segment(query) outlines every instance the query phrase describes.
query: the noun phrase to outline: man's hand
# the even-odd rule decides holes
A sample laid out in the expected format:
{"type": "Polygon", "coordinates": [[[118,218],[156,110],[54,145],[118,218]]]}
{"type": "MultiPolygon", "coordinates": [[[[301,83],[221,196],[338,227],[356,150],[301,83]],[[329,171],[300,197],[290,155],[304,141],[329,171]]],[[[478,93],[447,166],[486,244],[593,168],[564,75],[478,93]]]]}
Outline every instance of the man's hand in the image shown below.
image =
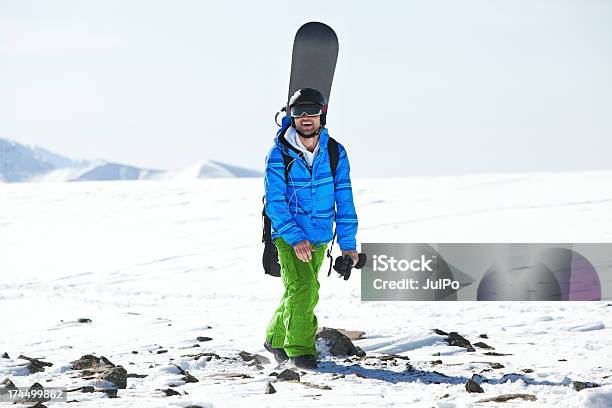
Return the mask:
{"type": "Polygon", "coordinates": [[[342,253],[342,257],[346,256],[344,255],[349,255],[351,258],[353,262],[352,263],[352,267],[353,267],[357,264],[359,260],[359,256],[357,251],[355,250],[343,250],[342,253]]]}
{"type": "Polygon", "coordinates": [[[294,248],[296,255],[301,261],[306,262],[311,261],[312,257],[312,253],[314,250],[311,244],[308,240],[303,240],[294,246],[294,248]]]}

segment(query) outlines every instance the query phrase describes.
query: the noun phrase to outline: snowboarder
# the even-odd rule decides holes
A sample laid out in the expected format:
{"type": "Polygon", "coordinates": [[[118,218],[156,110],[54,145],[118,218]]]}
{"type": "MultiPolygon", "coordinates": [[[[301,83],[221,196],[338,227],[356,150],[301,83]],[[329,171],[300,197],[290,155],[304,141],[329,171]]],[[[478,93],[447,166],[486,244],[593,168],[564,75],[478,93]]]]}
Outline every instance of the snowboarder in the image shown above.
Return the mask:
{"type": "Polygon", "coordinates": [[[265,185],[265,210],[272,223],[272,238],[277,248],[284,290],[279,306],[274,313],[266,331],[265,348],[272,353],[279,363],[288,360],[298,368],[311,369],[317,367],[317,355],[315,345],[317,322],[314,309],[318,301],[318,272],[323,262],[328,244],[334,237],[333,225],[335,220],[337,240],[343,255],[350,255],[354,266],[358,261],[358,253],[356,249],[356,235],[358,223],[354,205],[350,177],[350,168],[346,150],[337,141],[337,165],[332,172],[328,151],[329,135],[325,127],[328,105],[326,99],[319,91],[309,88],[304,88],[295,92],[289,101],[287,112],[272,148],[266,158],[265,185]]]}

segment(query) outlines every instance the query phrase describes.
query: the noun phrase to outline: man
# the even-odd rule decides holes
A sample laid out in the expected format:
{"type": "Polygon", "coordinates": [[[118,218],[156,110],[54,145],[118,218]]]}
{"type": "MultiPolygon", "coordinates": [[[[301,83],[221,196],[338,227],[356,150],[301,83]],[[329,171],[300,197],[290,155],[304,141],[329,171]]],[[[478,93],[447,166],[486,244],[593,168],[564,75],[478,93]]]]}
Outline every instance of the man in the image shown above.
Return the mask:
{"type": "Polygon", "coordinates": [[[288,112],[275,139],[275,144],[266,158],[265,187],[266,213],[271,220],[272,228],[272,238],[278,250],[282,281],[285,289],[280,304],[267,326],[265,348],[272,353],[279,363],[288,359],[298,368],[311,369],[317,367],[317,355],[315,345],[317,322],[314,309],[318,301],[318,272],[323,262],[328,243],[333,240],[333,225],[335,219],[337,239],[343,255],[350,255],[354,266],[358,260],[356,245],[357,220],[352,193],[349,162],[344,147],[338,143],[338,157],[335,176],[332,175],[328,150],[329,135],[325,127],[327,108],[327,101],[321,93],[311,88],[305,88],[297,91],[289,100],[288,112]],[[290,159],[286,178],[285,159],[290,159]]]}

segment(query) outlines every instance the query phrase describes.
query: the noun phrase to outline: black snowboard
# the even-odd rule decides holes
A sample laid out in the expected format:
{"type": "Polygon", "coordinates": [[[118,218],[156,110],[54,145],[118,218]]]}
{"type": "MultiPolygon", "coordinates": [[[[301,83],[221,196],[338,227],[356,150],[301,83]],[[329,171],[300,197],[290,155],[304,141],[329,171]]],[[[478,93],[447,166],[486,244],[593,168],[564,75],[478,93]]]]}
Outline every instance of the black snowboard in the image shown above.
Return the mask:
{"type": "Polygon", "coordinates": [[[338,54],[338,38],[332,28],[320,22],[310,22],[301,26],[295,36],[293,48],[288,99],[292,96],[295,91],[301,88],[313,88],[322,93],[329,102],[331,88],[338,54]]]}

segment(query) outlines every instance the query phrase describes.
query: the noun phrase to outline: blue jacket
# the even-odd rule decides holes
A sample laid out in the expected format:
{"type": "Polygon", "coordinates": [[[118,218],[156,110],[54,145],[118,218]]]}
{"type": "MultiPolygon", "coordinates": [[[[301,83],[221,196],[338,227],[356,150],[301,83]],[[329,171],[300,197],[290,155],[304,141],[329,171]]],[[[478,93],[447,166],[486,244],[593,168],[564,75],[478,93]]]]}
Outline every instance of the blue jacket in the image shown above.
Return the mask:
{"type": "Polygon", "coordinates": [[[281,237],[292,246],[303,240],[308,240],[315,245],[331,241],[333,236],[333,223],[335,218],[338,244],[342,250],[356,249],[356,235],[358,223],[354,205],[350,177],[350,167],[346,151],[342,145],[338,142],[339,158],[335,178],[332,177],[327,148],[329,137],[327,129],[323,128],[320,133],[320,144],[311,169],[295,148],[290,145],[284,137],[284,130],[290,126],[290,118],[285,116],[275,139],[275,144],[266,157],[265,186],[266,213],[271,220],[272,228],[272,238],[281,237]],[[290,168],[288,183],[285,179],[284,162],[281,151],[294,160],[290,168]]]}

